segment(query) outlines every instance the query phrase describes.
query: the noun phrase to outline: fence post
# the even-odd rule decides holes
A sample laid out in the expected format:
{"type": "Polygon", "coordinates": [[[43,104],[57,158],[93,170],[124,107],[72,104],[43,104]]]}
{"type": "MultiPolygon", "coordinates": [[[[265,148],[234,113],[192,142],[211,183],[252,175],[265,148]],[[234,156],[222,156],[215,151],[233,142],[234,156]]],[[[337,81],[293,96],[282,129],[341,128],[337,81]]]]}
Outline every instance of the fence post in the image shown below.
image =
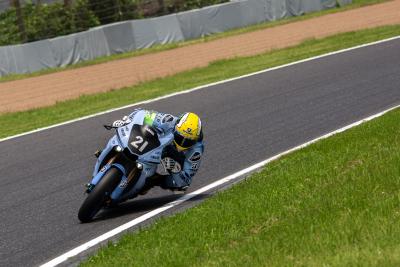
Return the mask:
{"type": "Polygon", "coordinates": [[[24,22],[23,15],[21,7],[20,2],[19,0],[11,0],[12,2],[12,6],[14,6],[16,10],[17,21],[16,21],[19,31],[22,43],[28,42],[27,41],[27,37],[24,22]]]}

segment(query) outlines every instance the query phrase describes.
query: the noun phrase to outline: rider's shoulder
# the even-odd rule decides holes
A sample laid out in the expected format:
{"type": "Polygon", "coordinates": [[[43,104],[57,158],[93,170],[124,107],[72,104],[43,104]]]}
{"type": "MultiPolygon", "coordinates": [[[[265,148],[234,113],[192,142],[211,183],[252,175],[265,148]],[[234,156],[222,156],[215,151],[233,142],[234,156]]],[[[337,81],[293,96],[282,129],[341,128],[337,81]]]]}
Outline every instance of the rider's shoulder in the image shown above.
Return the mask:
{"type": "Polygon", "coordinates": [[[177,118],[177,117],[173,115],[168,113],[158,112],[157,111],[156,118],[157,120],[158,118],[158,122],[163,123],[172,123],[176,122],[177,118]]]}

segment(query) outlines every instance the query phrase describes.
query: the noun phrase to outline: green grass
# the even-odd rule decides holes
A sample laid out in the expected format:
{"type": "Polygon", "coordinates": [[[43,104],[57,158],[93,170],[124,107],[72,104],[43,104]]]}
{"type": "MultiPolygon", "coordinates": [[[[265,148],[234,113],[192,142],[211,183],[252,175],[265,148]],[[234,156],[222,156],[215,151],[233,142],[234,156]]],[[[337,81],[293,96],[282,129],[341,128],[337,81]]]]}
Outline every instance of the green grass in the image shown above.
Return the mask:
{"type": "Polygon", "coordinates": [[[353,0],[353,3],[345,6],[311,13],[296,17],[292,17],[272,22],[268,22],[232,30],[226,32],[220,33],[205,37],[187,41],[163,45],[159,45],[149,48],[125,53],[108,56],[100,57],[96,59],[60,68],[51,68],[28,74],[13,74],[2,77],[0,77],[0,83],[10,81],[43,75],[70,69],[80,68],[86,66],[109,62],[110,61],[133,57],[168,50],[189,45],[207,42],[218,39],[258,30],[277,26],[321,16],[369,5],[390,1],[391,0],[353,0]]]}
{"type": "Polygon", "coordinates": [[[169,77],[110,92],[92,95],[83,96],[77,99],[58,103],[54,106],[21,112],[0,114],[0,123],[1,127],[0,138],[5,137],[54,124],[113,108],[175,92],[216,81],[249,73],[271,67],[280,65],[337,50],[394,36],[400,35],[400,25],[396,25],[342,34],[319,40],[309,40],[295,47],[270,52],[256,56],[217,61],[204,68],[196,69],[169,77]]]}
{"type": "Polygon", "coordinates": [[[280,266],[400,266],[400,123],[400,110],[398,109],[370,122],[316,143],[306,148],[288,155],[267,165],[262,171],[205,201],[198,206],[174,216],[158,219],[153,225],[124,236],[115,244],[109,244],[81,266],[280,266]]]}

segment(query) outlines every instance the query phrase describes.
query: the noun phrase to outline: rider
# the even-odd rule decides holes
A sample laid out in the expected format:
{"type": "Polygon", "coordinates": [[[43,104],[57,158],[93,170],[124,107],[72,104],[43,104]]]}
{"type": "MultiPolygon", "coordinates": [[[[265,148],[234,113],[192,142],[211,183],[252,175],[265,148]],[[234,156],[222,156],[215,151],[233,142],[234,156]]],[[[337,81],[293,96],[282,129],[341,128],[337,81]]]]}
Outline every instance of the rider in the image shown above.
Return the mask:
{"type": "Polygon", "coordinates": [[[135,197],[138,194],[145,194],[151,188],[157,185],[165,189],[169,189],[175,191],[185,191],[191,183],[193,177],[196,173],[200,166],[201,159],[204,149],[202,127],[200,118],[195,113],[189,112],[184,113],[178,117],[168,114],[149,110],[135,109],[129,116],[125,116],[122,120],[118,120],[113,123],[113,127],[121,127],[131,122],[136,114],[141,110],[145,112],[145,115],[143,123],[153,127],[158,131],[159,135],[164,135],[171,134],[171,143],[164,148],[162,155],[162,164],[168,172],[167,175],[159,175],[157,171],[157,166],[144,166],[142,173],[135,187],[131,189],[125,195],[129,198],[135,197]]]}

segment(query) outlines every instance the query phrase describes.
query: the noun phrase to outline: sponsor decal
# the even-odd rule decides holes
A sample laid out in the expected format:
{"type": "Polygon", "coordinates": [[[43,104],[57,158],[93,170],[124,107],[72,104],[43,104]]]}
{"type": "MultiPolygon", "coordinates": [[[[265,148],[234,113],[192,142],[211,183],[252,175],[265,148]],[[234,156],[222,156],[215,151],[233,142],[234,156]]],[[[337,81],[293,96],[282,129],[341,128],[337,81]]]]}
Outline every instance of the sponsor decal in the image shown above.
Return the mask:
{"type": "Polygon", "coordinates": [[[125,180],[121,181],[121,183],[119,185],[120,188],[124,188],[128,185],[128,181],[126,180],[125,180]]]}
{"type": "Polygon", "coordinates": [[[170,114],[165,114],[162,118],[162,123],[165,123],[173,121],[173,116],[170,114]]]}
{"type": "Polygon", "coordinates": [[[191,162],[195,162],[199,161],[201,157],[201,153],[197,151],[195,152],[189,157],[189,161],[191,162]]]}
{"type": "Polygon", "coordinates": [[[190,128],[185,129],[187,130],[182,130],[186,133],[192,135],[192,129],[190,128]]]}
{"type": "Polygon", "coordinates": [[[198,170],[199,166],[199,163],[197,162],[193,163],[192,162],[192,166],[191,169],[194,170],[198,170]]]}
{"type": "Polygon", "coordinates": [[[153,136],[156,134],[148,127],[145,127],[145,131],[148,132],[153,136]]]}

